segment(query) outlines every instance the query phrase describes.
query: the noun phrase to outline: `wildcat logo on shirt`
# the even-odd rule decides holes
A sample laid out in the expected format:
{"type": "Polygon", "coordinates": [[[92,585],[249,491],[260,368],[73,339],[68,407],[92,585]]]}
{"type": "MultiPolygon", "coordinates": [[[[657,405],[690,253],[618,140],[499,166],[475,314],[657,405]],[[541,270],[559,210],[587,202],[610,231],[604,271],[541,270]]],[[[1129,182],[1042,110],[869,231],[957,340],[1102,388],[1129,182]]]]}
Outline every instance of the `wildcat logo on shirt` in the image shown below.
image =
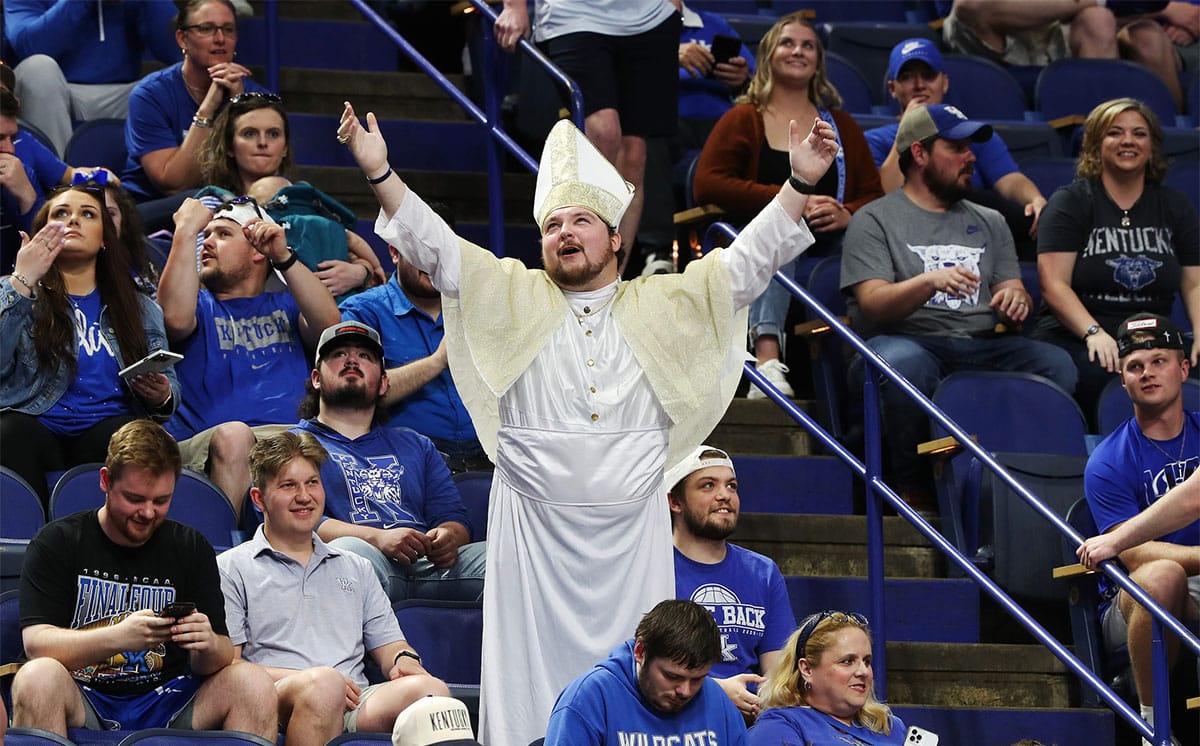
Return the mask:
{"type": "Polygon", "coordinates": [[[1122,256],[1105,260],[1105,264],[1114,268],[1113,278],[1116,283],[1133,291],[1139,290],[1153,283],[1156,278],[1156,270],[1163,266],[1163,262],[1143,256],[1122,256]]]}
{"type": "Polygon", "coordinates": [[[383,529],[407,523],[417,523],[419,519],[404,507],[400,478],[405,473],[405,469],[396,456],[391,454],[366,458],[361,460],[344,453],[331,453],[331,460],[341,468],[349,496],[350,508],[350,521],[357,524],[367,523],[380,524],[383,529]]]}
{"type": "MultiPolygon", "coordinates": [[[[976,275],[981,275],[979,260],[986,250],[986,245],[982,247],[973,247],[949,244],[916,246],[908,245],[908,249],[914,253],[922,260],[925,272],[931,272],[950,267],[960,266],[976,275]]],[[[943,291],[936,291],[925,305],[945,307],[955,311],[961,307],[978,305],[979,299],[979,290],[977,289],[966,298],[951,296],[943,291]]]]}
{"type": "MultiPolygon", "coordinates": [[[[98,629],[117,625],[134,612],[144,609],[158,610],[175,599],[177,590],[171,586],[122,581],[108,578],[79,575],[77,579],[76,607],[70,627],[74,629],[98,629]]],[[[160,643],[146,650],[118,652],[109,658],[71,672],[74,678],[84,683],[99,683],[116,680],[127,683],[154,679],[162,669],[166,651],[166,643],[160,643]]]]}
{"type": "Polygon", "coordinates": [[[712,583],[699,586],[692,594],[690,600],[702,606],[712,613],[721,632],[722,654],[723,662],[733,662],[737,659],[734,652],[739,645],[730,642],[730,637],[736,633],[748,633],[761,637],[765,630],[765,607],[742,603],[734,592],[720,584],[712,583]]]}
{"type": "Polygon", "coordinates": [[[711,730],[704,730],[674,735],[658,735],[639,732],[618,731],[619,746],[720,746],[720,740],[716,732],[711,730]]]}

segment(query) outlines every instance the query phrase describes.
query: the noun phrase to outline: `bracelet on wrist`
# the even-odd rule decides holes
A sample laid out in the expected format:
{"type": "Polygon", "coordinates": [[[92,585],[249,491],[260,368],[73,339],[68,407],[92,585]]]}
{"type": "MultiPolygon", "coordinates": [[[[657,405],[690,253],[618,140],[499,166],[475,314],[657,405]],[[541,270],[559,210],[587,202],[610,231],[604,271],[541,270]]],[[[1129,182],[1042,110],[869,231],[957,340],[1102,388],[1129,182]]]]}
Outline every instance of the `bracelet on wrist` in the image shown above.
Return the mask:
{"type": "Polygon", "coordinates": [[[401,650],[395,655],[393,662],[393,667],[396,665],[401,657],[408,657],[414,659],[420,666],[421,662],[421,659],[419,655],[412,651],[408,650],[401,650]]]}
{"type": "Polygon", "coordinates": [[[796,191],[801,194],[810,195],[816,193],[816,185],[806,183],[798,178],[794,175],[790,175],[787,183],[796,191]]]}
{"type": "Polygon", "coordinates": [[[361,265],[365,271],[365,275],[363,280],[359,287],[364,289],[367,288],[370,282],[372,274],[371,268],[366,265],[361,265]]]}
{"type": "MultiPolygon", "coordinates": [[[[14,272],[11,277],[29,290],[31,300],[37,300],[37,293],[35,287],[24,275],[14,272]]],[[[40,285],[40,281],[36,284],[40,285]]]]}
{"type": "Polygon", "coordinates": [[[383,174],[375,178],[368,178],[367,181],[369,185],[377,185],[387,180],[393,173],[393,169],[389,166],[383,174]]]}
{"type": "Polygon", "coordinates": [[[289,257],[281,262],[272,261],[272,266],[279,272],[284,272],[293,266],[298,261],[298,255],[292,247],[288,246],[289,257]]]}
{"type": "Polygon", "coordinates": [[[192,125],[201,128],[207,128],[211,129],[213,126],[213,119],[211,118],[202,117],[197,114],[192,117],[192,125]]]}

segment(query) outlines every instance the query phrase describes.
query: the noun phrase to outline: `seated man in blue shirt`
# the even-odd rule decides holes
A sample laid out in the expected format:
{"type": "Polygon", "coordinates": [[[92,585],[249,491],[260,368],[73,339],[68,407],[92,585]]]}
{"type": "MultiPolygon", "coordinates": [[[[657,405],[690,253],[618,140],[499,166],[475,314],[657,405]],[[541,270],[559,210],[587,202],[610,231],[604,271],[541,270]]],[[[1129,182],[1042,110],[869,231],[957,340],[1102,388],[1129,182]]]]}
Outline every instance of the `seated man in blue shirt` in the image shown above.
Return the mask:
{"type": "Polygon", "coordinates": [[[368,559],[392,601],[422,598],[476,601],[482,599],[485,558],[485,542],[470,543],[470,530],[466,510],[445,463],[430,440],[415,431],[381,425],[380,406],[390,387],[379,332],[357,321],[345,321],[328,328],[321,334],[309,394],[300,408],[303,419],[294,431],[311,433],[331,455],[321,471],[326,496],[325,519],[316,530],[322,540],[368,559]]]}
{"type": "Polygon", "coordinates": [[[761,683],[780,656],[780,650],[796,625],[783,577],[773,559],[725,541],[737,527],[740,504],[737,479],[731,458],[723,451],[703,444],[663,475],[672,519],[676,596],[699,603],[712,613],[721,631],[721,660],[714,664],[710,674],[751,723],[759,711],[759,701],[754,686],[761,683]]]}
{"type": "MultiPolygon", "coordinates": [[[[432,286],[429,276],[404,260],[395,248],[388,247],[396,271],[386,284],[346,299],[340,306],[343,319],[359,321],[379,331],[384,342],[384,356],[392,367],[386,371],[389,387],[383,402],[388,411],[387,426],[410,428],[429,438],[443,455],[453,472],[491,468],[449,371],[444,340],[441,294],[432,286]]],[[[430,206],[453,226],[448,206],[432,202],[430,206]]]]}
{"type": "Polygon", "coordinates": [[[658,603],[639,623],[634,638],[619,645],[606,659],[568,685],[558,698],[550,717],[544,746],[623,746],[629,744],[688,743],[702,743],[706,746],[738,746],[744,742],[745,724],[737,709],[708,675],[712,665],[721,659],[720,633],[711,614],[704,607],[687,600],[668,600],[658,603]]]}
{"type": "Polygon", "coordinates": [[[260,440],[248,455],[252,479],[251,498],[265,517],[252,539],[222,554],[218,559],[228,627],[235,656],[264,667],[274,681],[279,700],[279,714],[288,746],[318,746],[345,732],[390,732],[398,713],[425,696],[448,696],[447,686],[424,670],[419,654],[407,642],[389,602],[374,579],[370,565],[360,557],[328,546],[314,532],[323,512],[324,494],[319,471],[329,455],[309,434],[285,432],[260,440]],[[368,652],[386,674],[388,681],[369,686],[363,660],[368,652]]]}
{"type": "MultiPolygon", "coordinates": [[[[1014,237],[1019,258],[1035,259],[1037,220],[1047,201],[1034,183],[1021,172],[1001,138],[993,133],[991,139],[970,145],[976,161],[968,199],[998,211],[1004,216],[1014,237]]],[[[950,84],[940,52],[931,41],[921,38],[903,40],[893,48],[890,58],[887,87],[901,109],[901,115],[917,107],[942,103],[950,84]]],[[[898,122],[865,131],[886,194],[896,190],[904,183],[895,142],[899,126],[898,122]]]]}

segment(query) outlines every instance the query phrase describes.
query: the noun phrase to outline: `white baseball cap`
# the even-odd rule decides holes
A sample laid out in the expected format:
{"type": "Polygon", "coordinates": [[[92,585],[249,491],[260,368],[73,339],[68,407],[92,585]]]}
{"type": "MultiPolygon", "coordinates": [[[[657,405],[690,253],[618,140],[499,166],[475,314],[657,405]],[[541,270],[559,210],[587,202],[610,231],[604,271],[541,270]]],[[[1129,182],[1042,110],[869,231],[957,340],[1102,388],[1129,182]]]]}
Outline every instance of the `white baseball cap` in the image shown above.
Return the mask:
{"type": "Polygon", "coordinates": [[[479,746],[473,735],[469,711],[463,702],[455,698],[439,696],[428,696],[408,706],[396,718],[392,733],[393,746],[479,746]]]}
{"type": "Polygon", "coordinates": [[[723,450],[707,445],[700,445],[678,463],[665,471],[664,476],[664,485],[668,491],[681,481],[695,472],[704,468],[722,466],[727,467],[736,474],[732,460],[723,450]],[[717,452],[721,456],[710,456],[706,458],[702,458],[703,453],[717,452]]]}

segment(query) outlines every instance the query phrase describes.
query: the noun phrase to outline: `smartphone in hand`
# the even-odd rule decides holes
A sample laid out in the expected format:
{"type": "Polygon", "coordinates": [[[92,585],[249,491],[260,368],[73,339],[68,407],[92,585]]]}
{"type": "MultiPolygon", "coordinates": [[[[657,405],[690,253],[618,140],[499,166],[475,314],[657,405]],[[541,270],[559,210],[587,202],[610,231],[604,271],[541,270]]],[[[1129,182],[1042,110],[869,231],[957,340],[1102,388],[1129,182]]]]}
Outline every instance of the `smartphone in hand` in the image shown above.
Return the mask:
{"type": "Polygon", "coordinates": [[[160,611],[159,616],[162,618],[168,618],[179,619],[190,615],[195,612],[196,606],[195,602],[175,601],[168,604],[160,611]]]}
{"type": "Polygon", "coordinates": [[[142,359],[120,370],[118,375],[123,378],[148,373],[158,373],[184,359],[180,354],[161,349],[152,352],[142,359]]]}
{"type": "Polygon", "coordinates": [[[710,50],[714,58],[714,64],[726,63],[733,58],[739,56],[742,44],[741,40],[737,37],[720,34],[715,34],[711,45],[710,50]]]}
{"type": "Polygon", "coordinates": [[[935,734],[917,726],[910,726],[907,733],[907,736],[904,742],[905,746],[937,746],[940,738],[935,734]]]}

